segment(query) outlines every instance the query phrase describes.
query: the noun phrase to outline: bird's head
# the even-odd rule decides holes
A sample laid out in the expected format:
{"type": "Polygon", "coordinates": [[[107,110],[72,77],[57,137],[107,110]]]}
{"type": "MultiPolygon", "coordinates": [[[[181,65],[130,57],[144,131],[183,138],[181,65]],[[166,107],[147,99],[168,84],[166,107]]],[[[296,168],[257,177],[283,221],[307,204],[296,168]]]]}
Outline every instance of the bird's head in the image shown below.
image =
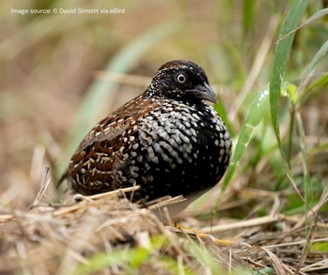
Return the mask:
{"type": "Polygon", "coordinates": [[[175,60],[168,62],[161,66],[155,75],[148,89],[148,95],[156,97],[195,102],[204,100],[216,103],[217,99],[216,94],[210,86],[206,75],[203,69],[198,65],[190,61],[175,60]]]}

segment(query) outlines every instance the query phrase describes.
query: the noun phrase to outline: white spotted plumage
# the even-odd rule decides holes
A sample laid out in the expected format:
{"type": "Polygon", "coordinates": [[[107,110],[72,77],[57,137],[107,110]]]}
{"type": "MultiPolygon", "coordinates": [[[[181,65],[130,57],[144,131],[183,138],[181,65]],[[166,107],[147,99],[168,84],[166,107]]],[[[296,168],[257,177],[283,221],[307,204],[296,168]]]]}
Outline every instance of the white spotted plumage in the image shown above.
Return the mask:
{"type": "Polygon", "coordinates": [[[215,185],[223,175],[229,163],[232,143],[228,132],[223,122],[216,112],[205,100],[215,101],[215,94],[209,86],[207,78],[203,70],[197,65],[189,61],[172,61],[163,65],[155,75],[148,89],[141,95],[127,103],[111,115],[102,120],[84,139],[72,158],[66,175],[75,191],[85,194],[93,194],[133,185],[140,185],[141,189],[133,193],[133,200],[148,200],[167,195],[175,196],[180,195],[188,196],[209,188],[215,185]],[[182,83],[176,81],[176,75],[183,75],[186,82],[182,83]]]}

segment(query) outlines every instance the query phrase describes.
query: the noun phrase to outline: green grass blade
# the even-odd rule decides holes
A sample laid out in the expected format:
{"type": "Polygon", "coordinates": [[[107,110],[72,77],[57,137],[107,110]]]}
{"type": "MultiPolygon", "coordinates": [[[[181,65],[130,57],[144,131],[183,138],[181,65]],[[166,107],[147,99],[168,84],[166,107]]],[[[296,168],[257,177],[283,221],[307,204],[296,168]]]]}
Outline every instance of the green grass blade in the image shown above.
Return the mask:
{"type": "Polygon", "coordinates": [[[318,11],[309,18],[296,28],[288,33],[284,36],[279,39],[278,42],[283,39],[290,34],[295,32],[301,28],[309,24],[318,19],[327,15],[328,13],[328,8],[326,8],[318,11]]]}
{"type": "Polygon", "coordinates": [[[301,153],[302,157],[303,173],[303,181],[305,197],[306,204],[304,205],[308,207],[314,196],[310,178],[309,171],[307,165],[307,158],[308,160],[305,138],[305,133],[300,113],[296,113],[296,121],[297,123],[300,140],[301,153]]]}
{"type": "Polygon", "coordinates": [[[235,131],[231,122],[228,117],[228,115],[224,106],[222,103],[222,101],[220,95],[218,95],[217,98],[219,103],[214,105],[214,108],[217,113],[218,113],[228,129],[231,135],[234,136],[235,132],[235,131]]]}
{"type": "Polygon", "coordinates": [[[303,74],[302,79],[303,81],[307,79],[307,77],[311,74],[318,63],[323,60],[328,51],[328,39],[320,48],[312,59],[310,63],[307,67],[303,74]]]}
{"type": "Polygon", "coordinates": [[[243,22],[244,36],[246,36],[249,32],[250,31],[255,18],[255,10],[257,1],[255,0],[244,0],[243,3],[243,22]]]}
{"type": "Polygon", "coordinates": [[[325,74],[319,77],[305,89],[305,91],[301,98],[300,97],[299,105],[304,105],[313,98],[317,96],[319,96],[320,93],[323,93],[327,91],[324,89],[319,89],[325,87],[328,85],[328,75],[326,72],[325,74]]]}
{"type": "Polygon", "coordinates": [[[301,19],[308,4],[308,0],[294,0],[292,3],[285,20],[281,28],[280,37],[284,37],[284,39],[278,41],[275,51],[271,73],[270,86],[270,95],[271,117],[279,148],[282,154],[283,154],[281,143],[280,133],[279,128],[279,122],[278,117],[281,93],[281,87],[282,81],[284,77],[285,70],[289,57],[291,48],[295,33],[290,32],[295,29],[299,23],[301,19]],[[286,34],[290,34],[287,37],[286,34]]]}
{"type": "Polygon", "coordinates": [[[225,190],[229,183],[239,163],[242,158],[251,139],[253,133],[255,129],[259,124],[262,120],[264,118],[265,114],[269,112],[269,89],[264,89],[266,90],[261,91],[251,105],[249,114],[246,118],[244,123],[241,129],[237,144],[233,153],[230,165],[228,169],[222,186],[223,190],[225,190]]]}

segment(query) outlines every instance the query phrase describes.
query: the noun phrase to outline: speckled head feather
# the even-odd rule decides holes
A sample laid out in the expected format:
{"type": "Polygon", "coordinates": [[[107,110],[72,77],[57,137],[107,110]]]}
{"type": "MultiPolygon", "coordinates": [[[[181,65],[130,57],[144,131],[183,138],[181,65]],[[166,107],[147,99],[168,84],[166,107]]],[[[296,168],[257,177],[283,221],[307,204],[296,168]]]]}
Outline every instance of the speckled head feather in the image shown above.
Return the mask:
{"type": "Polygon", "coordinates": [[[76,192],[88,195],[109,191],[133,185],[140,185],[140,190],[136,191],[131,199],[135,201],[149,201],[166,195],[175,196],[182,195],[188,198],[196,194],[198,195],[212,187],[221,179],[229,163],[232,143],[228,132],[222,120],[211,106],[206,101],[216,101],[215,93],[210,86],[204,70],[196,64],[190,61],[171,61],[160,67],[147,90],[142,94],[127,103],[110,115],[99,122],[82,141],[80,145],[72,157],[65,175],[69,180],[71,188],[76,192]]]}
{"type": "Polygon", "coordinates": [[[207,100],[216,103],[216,97],[215,93],[210,86],[206,75],[203,69],[198,65],[190,61],[176,60],[165,63],[159,69],[153,79],[146,95],[150,96],[165,97],[176,100],[191,101],[207,100]]]}

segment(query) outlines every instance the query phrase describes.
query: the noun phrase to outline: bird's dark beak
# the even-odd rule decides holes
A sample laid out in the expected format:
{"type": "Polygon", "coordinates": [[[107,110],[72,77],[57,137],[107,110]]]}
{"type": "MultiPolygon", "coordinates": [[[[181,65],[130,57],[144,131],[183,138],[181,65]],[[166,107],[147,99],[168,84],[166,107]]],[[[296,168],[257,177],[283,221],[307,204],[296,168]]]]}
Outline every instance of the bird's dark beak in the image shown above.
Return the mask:
{"type": "Polygon", "coordinates": [[[214,91],[210,86],[209,84],[205,83],[204,84],[196,86],[195,88],[191,90],[187,90],[187,92],[191,93],[197,98],[201,100],[204,100],[209,101],[215,103],[217,103],[217,97],[214,91]]]}

